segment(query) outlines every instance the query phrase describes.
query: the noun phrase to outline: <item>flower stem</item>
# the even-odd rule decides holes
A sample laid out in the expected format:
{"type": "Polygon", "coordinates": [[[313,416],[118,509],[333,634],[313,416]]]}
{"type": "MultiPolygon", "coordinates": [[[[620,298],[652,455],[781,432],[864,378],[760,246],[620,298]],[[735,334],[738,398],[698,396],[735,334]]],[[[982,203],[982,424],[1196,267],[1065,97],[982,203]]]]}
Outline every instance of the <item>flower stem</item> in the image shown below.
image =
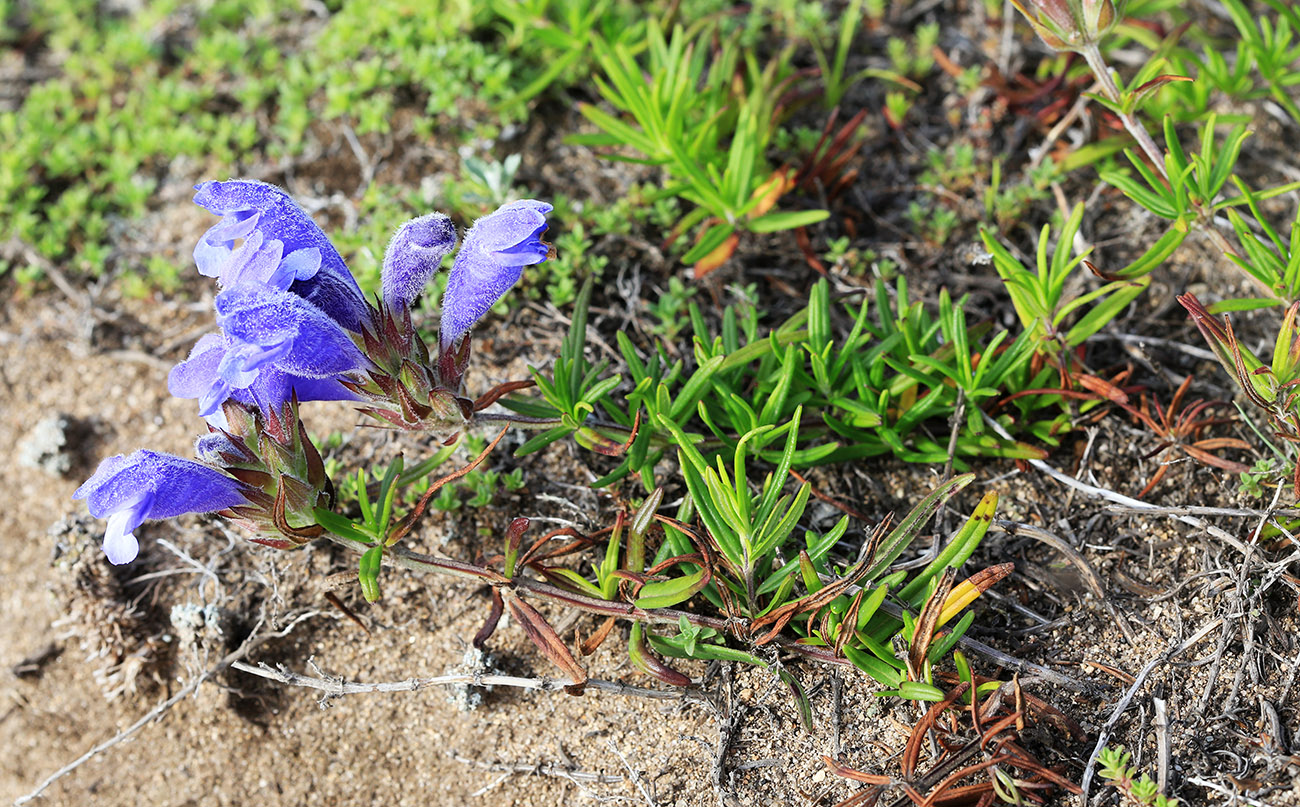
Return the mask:
{"type": "MultiPolygon", "coordinates": [[[[1093,43],[1085,47],[1080,51],[1099,82],[1103,95],[1118,107],[1116,111],[1124,127],[1136,141],[1143,152],[1159,174],[1167,182],[1171,181],[1166,168],[1164,155],[1143,124],[1130,112],[1124,111],[1120,92],[1097,45],[1093,43]]],[[[1193,197],[1190,201],[1197,213],[1194,225],[1209,237],[1217,249],[1227,256],[1237,256],[1238,254],[1214,223],[1213,210],[1206,205],[1213,200],[1198,200],[1193,197]]],[[[1274,292],[1259,283],[1270,296],[1275,296],[1274,292]]]]}

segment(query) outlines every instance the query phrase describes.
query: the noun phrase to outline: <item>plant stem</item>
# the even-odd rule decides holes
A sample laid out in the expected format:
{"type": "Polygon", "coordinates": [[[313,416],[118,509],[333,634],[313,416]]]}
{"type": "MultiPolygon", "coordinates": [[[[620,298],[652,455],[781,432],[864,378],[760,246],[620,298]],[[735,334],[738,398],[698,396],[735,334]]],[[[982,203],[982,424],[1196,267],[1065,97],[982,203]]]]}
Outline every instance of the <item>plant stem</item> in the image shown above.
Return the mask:
{"type": "MultiPolygon", "coordinates": [[[[520,592],[599,616],[615,617],[645,624],[678,625],[682,619],[698,627],[708,628],[739,638],[739,625],[726,619],[703,616],[673,608],[643,609],[631,603],[602,600],[567,591],[543,582],[517,577],[511,580],[487,568],[451,559],[434,557],[395,546],[385,549],[384,564],[419,572],[433,572],[500,586],[509,586],[520,592]]],[[[779,637],[773,642],[784,650],[818,662],[842,666],[853,666],[846,658],[838,657],[829,649],[799,644],[784,637],[779,637]]],[[[354,552],[362,553],[371,547],[361,542],[327,532],[320,536],[354,552]]]]}
{"type": "Polygon", "coordinates": [[[552,428],[561,425],[561,418],[542,418],[532,417],[516,414],[492,413],[479,412],[474,414],[475,421],[508,423],[519,428],[530,429],[552,428]]]}
{"type": "MultiPolygon", "coordinates": [[[[385,564],[420,572],[431,572],[450,575],[496,586],[508,586],[516,591],[595,615],[618,618],[644,624],[679,625],[681,620],[698,627],[709,628],[744,641],[746,623],[714,617],[704,616],[673,608],[643,609],[631,603],[602,600],[575,593],[541,582],[519,577],[508,579],[493,570],[460,561],[429,556],[394,545],[386,549],[383,558],[385,564]]],[[[990,648],[963,636],[961,644],[1002,664],[1021,665],[1018,669],[1057,684],[1082,689],[1082,683],[1054,671],[996,653],[990,648]]],[[[829,648],[801,644],[790,638],[779,636],[771,642],[782,650],[815,662],[845,667],[854,667],[848,659],[837,655],[829,648]]],[[[362,553],[371,547],[367,544],[326,532],[320,536],[357,553],[362,553]]],[[[885,610],[892,611],[896,606],[885,602],[885,610]]]]}
{"type": "MultiPolygon", "coordinates": [[[[1119,116],[1127,131],[1132,135],[1148,158],[1163,178],[1168,180],[1163,154],[1151,136],[1139,120],[1129,113],[1118,110],[1119,116]]],[[[1083,49],[1082,54],[1099,82],[1103,93],[1107,99],[1123,109],[1120,92],[1098,47],[1094,44],[1083,49]]]]}
{"type": "MultiPolygon", "coordinates": [[[[1137,142],[1143,152],[1159,174],[1166,182],[1170,181],[1166,168],[1164,155],[1142,123],[1132,114],[1123,110],[1121,94],[1098,47],[1095,43],[1081,49],[1081,53],[1099,82],[1103,95],[1117,107],[1116,111],[1124,127],[1137,142]]],[[[1206,206],[1213,200],[1199,200],[1192,198],[1191,203],[1197,212],[1196,226],[1210,238],[1217,249],[1227,256],[1238,256],[1236,251],[1214,224],[1212,208],[1206,206]]],[[[1275,296],[1273,292],[1265,287],[1265,291],[1271,296],[1275,296]]]]}

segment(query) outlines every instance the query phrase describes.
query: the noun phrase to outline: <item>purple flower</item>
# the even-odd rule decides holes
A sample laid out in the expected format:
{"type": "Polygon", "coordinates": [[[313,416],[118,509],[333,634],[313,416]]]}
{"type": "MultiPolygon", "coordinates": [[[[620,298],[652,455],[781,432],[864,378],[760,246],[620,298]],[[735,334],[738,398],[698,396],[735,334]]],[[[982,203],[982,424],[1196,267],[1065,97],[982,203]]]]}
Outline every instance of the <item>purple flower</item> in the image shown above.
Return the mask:
{"type": "MultiPolygon", "coordinates": [[[[283,242],[275,239],[265,244],[263,233],[255,230],[247,235],[242,245],[232,250],[218,263],[205,258],[205,263],[199,265],[200,274],[214,276],[222,288],[247,283],[264,285],[287,291],[294,282],[310,280],[318,273],[322,261],[320,249],[315,247],[303,248],[285,256],[283,242]]],[[[202,250],[214,255],[222,248],[211,248],[201,239],[196,255],[202,250]]]]}
{"type": "Polygon", "coordinates": [[[111,563],[118,565],[130,562],[137,556],[139,545],[133,533],[146,519],[165,519],[192,512],[212,512],[247,503],[240,483],[205,465],[175,456],[140,449],[129,456],[118,455],[105,459],[93,475],[73,495],[73,499],[86,499],[92,516],[109,519],[102,547],[111,563]]]}
{"type": "Polygon", "coordinates": [[[217,416],[222,402],[229,398],[270,411],[276,410],[295,393],[300,400],[356,400],[356,396],[339,383],[340,375],[369,368],[370,364],[340,325],[302,297],[269,287],[247,284],[224,290],[216,299],[217,318],[223,334],[208,334],[201,338],[186,360],[172,369],[168,380],[169,390],[179,398],[199,398],[202,417],[217,416]]]}
{"type": "Polygon", "coordinates": [[[294,293],[310,301],[349,331],[360,332],[370,315],[363,294],[336,249],[315,222],[285,192],[269,184],[247,180],[232,180],[224,182],[210,181],[196,186],[195,203],[224,218],[206,232],[195,249],[194,258],[201,274],[217,278],[223,286],[230,287],[245,280],[256,280],[294,293]],[[237,239],[246,239],[237,252],[232,243],[237,239]]]}
{"type": "Polygon", "coordinates": [[[546,216],[553,208],[550,204],[533,200],[522,200],[505,205],[493,213],[478,220],[468,232],[451,270],[442,303],[441,342],[444,351],[468,331],[521,277],[523,268],[546,260],[550,248],[539,239],[547,227],[546,216]]]}
{"type": "Polygon", "coordinates": [[[434,213],[407,222],[398,231],[390,242],[384,256],[382,272],[382,297],[389,310],[397,311],[408,309],[440,266],[442,261],[454,248],[457,237],[455,227],[446,215],[434,213]]]}

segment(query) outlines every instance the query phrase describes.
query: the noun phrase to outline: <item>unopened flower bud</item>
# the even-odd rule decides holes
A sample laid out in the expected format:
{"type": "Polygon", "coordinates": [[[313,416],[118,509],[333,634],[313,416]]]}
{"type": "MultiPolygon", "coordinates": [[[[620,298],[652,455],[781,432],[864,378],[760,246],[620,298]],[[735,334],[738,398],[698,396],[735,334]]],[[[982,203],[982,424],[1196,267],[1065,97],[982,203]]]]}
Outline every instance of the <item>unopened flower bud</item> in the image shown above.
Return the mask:
{"type": "Polygon", "coordinates": [[[1120,15],[1113,0],[1012,0],[1013,5],[1022,13],[1043,41],[1052,49],[1078,51],[1096,44],[1118,20],[1120,15]]]}

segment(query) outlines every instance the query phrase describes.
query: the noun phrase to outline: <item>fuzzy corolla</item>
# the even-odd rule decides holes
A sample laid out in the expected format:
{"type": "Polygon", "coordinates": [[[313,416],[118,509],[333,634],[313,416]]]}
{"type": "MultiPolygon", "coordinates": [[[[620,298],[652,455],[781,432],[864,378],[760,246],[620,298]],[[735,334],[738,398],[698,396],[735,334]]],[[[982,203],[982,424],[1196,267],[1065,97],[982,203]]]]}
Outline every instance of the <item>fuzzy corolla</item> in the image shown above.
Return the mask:
{"type": "Polygon", "coordinates": [[[394,311],[407,310],[422,291],[439,268],[444,258],[454,249],[457,237],[456,230],[449,217],[438,212],[407,221],[394,235],[385,252],[382,271],[382,296],[387,309],[394,311]]]}
{"type": "Polygon", "coordinates": [[[201,463],[170,455],[140,449],[129,456],[117,455],[104,460],[93,475],[73,495],[73,499],[85,499],[92,516],[108,520],[103,547],[110,562],[116,565],[128,563],[137,556],[140,547],[133,533],[146,519],[166,519],[188,513],[202,513],[218,511],[246,503],[241,483],[201,463]]]}
{"type": "Polygon", "coordinates": [[[442,347],[446,349],[467,332],[520,278],[524,267],[546,261],[550,247],[541,241],[541,235],[547,228],[546,214],[554,208],[549,204],[534,200],[521,200],[506,205],[477,221],[468,232],[451,268],[443,298],[440,337],[442,347]]]}
{"type": "Polygon", "coordinates": [[[199,399],[201,417],[217,417],[221,404],[228,398],[274,412],[295,394],[299,400],[356,400],[356,396],[339,382],[348,373],[366,369],[371,365],[340,325],[300,296],[268,287],[246,284],[224,290],[216,299],[217,319],[223,333],[202,336],[186,360],[174,367],[168,378],[169,391],[177,397],[199,399]]]}
{"type": "Polygon", "coordinates": [[[359,333],[370,315],[363,294],[337,250],[308,214],[282,190],[270,184],[250,180],[208,181],[196,186],[195,203],[224,218],[202,236],[193,254],[200,273],[217,278],[223,287],[232,287],[242,280],[262,276],[275,288],[286,289],[306,299],[348,330],[359,333]],[[256,240],[256,246],[248,254],[236,255],[256,240]],[[233,242],[241,238],[245,242],[237,251],[233,242]]]}

